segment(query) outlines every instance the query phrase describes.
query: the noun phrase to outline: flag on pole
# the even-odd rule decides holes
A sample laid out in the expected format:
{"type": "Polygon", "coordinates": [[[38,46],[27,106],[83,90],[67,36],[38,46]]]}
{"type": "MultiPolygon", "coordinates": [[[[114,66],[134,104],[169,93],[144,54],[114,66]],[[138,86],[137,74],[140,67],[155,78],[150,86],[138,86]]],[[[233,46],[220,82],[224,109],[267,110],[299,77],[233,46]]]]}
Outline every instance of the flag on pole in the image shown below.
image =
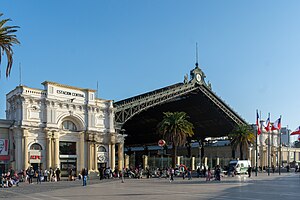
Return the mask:
{"type": "Polygon", "coordinates": [[[275,121],[271,128],[271,130],[280,130],[281,128],[281,117],[275,121]]]}
{"type": "Polygon", "coordinates": [[[298,127],[297,127],[295,131],[294,131],[289,135],[295,135],[299,134],[300,136],[300,126],[298,127]]]}
{"type": "Polygon", "coordinates": [[[267,119],[265,123],[265,127],[264,127],[267,132],[269,132],[270,128],[270,114],[269,117],[267,119]]]}
{"type": "Polygon", "coordinates": [[[257,110],[256,124],[257,128],[257,134],[260,135],[261,134],[261,130],[259,120],[259,115],[257,110]]]}

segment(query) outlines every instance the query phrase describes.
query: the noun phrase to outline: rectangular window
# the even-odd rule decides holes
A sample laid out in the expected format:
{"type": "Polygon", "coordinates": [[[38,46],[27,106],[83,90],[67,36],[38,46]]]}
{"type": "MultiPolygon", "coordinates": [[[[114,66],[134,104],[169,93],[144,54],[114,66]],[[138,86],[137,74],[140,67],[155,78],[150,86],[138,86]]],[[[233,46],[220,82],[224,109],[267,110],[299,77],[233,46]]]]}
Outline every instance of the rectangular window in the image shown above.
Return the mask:
{"type": "Polygon", "coordinates": [[[52,94],[53,94],[53,87],[51,86],[49,86],[49,93],[52,94]]]}
{"type": "Polygon", "coordinates": [[[92,92],[90,95],[90,100],[94,100],[94,94],[92,92]]]}
{"type": "Polygon", "coordinates": [[[59,149],[60,155],[76,155],[76,142],[59,142],[59,149]]]}

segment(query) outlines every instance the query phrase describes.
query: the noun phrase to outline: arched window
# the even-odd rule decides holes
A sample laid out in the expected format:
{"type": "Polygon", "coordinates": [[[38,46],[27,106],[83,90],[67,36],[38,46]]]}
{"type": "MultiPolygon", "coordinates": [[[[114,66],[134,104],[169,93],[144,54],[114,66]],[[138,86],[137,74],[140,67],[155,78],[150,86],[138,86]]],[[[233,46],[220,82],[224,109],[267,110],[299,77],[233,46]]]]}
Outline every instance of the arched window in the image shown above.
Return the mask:
{"type": "Polygon", "coordinates": [[[42,150],[42,146],[40,144],[36,143],[35,143],[30,146],[30,150],[42,150]]]}
{"type": "Polygon", "coordinates": [[[99,146],[97,151],[100,152],[106,152],[106,148],[102,146],[99,146]]]}
{"type": "Polygon", "coordinates": [[[62,125],[62,129],[65,130],[73,131],[77,131],[76,125],[71,121],[69,120],[67,120],[63,122],[62,125]]]}

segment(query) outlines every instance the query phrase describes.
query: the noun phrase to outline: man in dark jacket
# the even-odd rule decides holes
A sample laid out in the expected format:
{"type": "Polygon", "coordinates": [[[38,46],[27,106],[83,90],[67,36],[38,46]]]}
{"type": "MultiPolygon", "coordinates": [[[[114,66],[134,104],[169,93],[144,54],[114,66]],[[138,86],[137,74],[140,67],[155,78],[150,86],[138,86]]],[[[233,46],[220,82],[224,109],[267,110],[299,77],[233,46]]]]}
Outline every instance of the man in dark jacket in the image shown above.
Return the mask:
{"type": "Polygon", "coordinates": [[[252,168],[249,164],[248,166],[248,169],[247,170],[249,179],[251,176],[252,168]]]}

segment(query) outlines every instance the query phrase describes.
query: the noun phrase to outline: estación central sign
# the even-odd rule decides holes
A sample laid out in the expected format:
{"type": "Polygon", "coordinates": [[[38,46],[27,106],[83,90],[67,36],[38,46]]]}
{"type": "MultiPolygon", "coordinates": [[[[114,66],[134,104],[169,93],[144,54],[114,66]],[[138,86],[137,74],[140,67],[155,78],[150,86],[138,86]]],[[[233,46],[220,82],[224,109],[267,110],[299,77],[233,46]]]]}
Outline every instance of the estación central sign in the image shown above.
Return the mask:
{"type": "Polygon", "coordinates": [[[57,93],[60,94],[68,95],[73,96],[80,97],[84,97],[84,95],[82,94],[72,92],[61,90],[57,90],[57,93]]]}

